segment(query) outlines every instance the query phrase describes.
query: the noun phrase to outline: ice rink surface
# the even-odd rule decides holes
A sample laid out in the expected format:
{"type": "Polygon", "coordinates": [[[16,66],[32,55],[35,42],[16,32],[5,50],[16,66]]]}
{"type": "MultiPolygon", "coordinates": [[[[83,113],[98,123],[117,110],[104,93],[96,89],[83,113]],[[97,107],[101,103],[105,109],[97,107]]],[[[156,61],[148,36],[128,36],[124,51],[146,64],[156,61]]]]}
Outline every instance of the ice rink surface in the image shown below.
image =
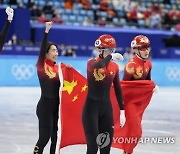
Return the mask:
{"type": "MultiPolygon", "coordinates": [[[[38,121],[35,113],[38,100],[40,96],[40,91],[39,87],[0,87],[0,154],[33,154],[33,148],[37,140],[38,136],[38,121]]],[[[145,111],[142,123],[143,127],[143,137],[155,138],[156,137],[164,139],[167,138],[174,138],[176,142],[167,144],[161,142],[159,143],[150,143],[150,142],[138,144],[133,154],[180,154],[180,87],[160,87],[160,91],[158,94],[154,95],[149,106],[145,111]]],[[[66,147],[61,150],[61,154],[85,154],[86,149],[86,145],[76,145],[72,146],[66,147]]],[[[122,150],[112,148],[111,154],[122,154],[122,150]]],[[[49,143],[45,149],[44,154],[49,154],[49,143]]]]}

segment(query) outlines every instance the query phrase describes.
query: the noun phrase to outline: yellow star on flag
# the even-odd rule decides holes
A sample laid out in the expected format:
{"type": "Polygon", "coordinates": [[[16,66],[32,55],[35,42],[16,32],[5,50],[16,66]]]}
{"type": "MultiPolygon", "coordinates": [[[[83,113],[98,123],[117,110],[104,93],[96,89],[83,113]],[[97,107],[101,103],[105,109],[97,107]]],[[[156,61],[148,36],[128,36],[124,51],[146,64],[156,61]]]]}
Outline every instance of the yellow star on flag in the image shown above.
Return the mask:
{"type": "Polygon", "coordinates": [[[74,102],[78,99],[78,95],[74,96],[74,97],[72,101],[73,102],[74,102]]]}
{"type": "Polygon", "coordinates": [[[82,88],[81,92],[85,91],[88,86],[85,84],[82,88]]]}
{"type": "Polygon", "coordinates": [[[71,82],[67,82],[69,81],[64,80],[64,85],[62,90],[65,91],[67,91],[69,95],[70,94],[71,94],[74,88],[77,84],[77,81],[74,82],[74,80],[71,82]]]}

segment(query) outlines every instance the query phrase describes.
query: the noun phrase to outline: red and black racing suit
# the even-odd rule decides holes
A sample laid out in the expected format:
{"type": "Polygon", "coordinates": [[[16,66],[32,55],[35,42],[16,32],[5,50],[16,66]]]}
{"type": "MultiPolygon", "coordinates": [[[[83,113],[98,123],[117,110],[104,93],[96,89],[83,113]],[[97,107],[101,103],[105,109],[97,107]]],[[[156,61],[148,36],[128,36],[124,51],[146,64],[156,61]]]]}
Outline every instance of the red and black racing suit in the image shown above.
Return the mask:
{"type": "Polygon", "coordinates": [[[46,33],[45,32],[43,39],[39,56],[37,63],[37,72],[40,84],[41,90],[41,97],[37,105],[37,109],[36,111],[39,121],[39,138],[34,149],[34,154],[42,154],[44,148],[48,142],[51,137],[51,139],[50,154],[55,154],[56,144],[57,140],[57,136],[58,124],[57,125],[58,120],[59,102],[59,90],[60,84],[58,70],[58,65],[57,65],[53,62],[45,58],[48,34],[46,33]]]}
{"type": "MultiPolygon", "coordinates": [[[[138,80],[151,80],[151,73],[152,65],[149,59],[145,60],[144,60],[141,58],[137,56],[134,57],[130,60],[129,61],[126,65],[124,69],[124,73],[123,80],[129,81],[138,80]]],[[[139,140],[142,135],[142,128],[140,123],[140,126],[137,124],[135,124],[133,123],[131,128],[128,128],[135,131],[136,130],[138,129],[136,128],[140,128],[138,132],[138,134],[139,140]]],[[[127,117],[131,117],[134,115],[130,115],[128,116],[127,114],[127,117]]],[[[131,103],[131,107],[133,107],[132,105],[131,103]]],[[[134,104],[135,106],[137,105],[135,104],[134,104]]],[[[127,113],[128,115],[128,112],[127,113]]],[[[138,145],[138,142],[137,143],[138,145]]]]}
{"type": "Polygon", "coordinates": [[[125,67],[124,72],[123,80],[131,81],[132,80],[151,80],[151,73],[152,65],[149,59],[145,60],[144,60],[137,56],[134,57],[127,63],[125,67]]]}
{"type": "Polygon", "coordinates": [[[107,134],[108,133],[110,138],[110,142],[106,147],[102,148],[100,148],[100,153],[103,154],[109,154],[112,141],[113,133],[113,124],[114,126],[113,120],[113,116],[112,107],[110,99],[110,89],[113,82],[114,86],[114,87],[119,106],[119,107],[122,111],[124,108],[121,87],[119,81],[119,70],[118,65],[111,61],[112,56],[108,55],[107,57],[102,59],[100,58],[94,58],[89,60],[87,64],[87,74],[88,88],[88,92],[82,115],[82,120],[85,134],[87,143],[87,154],[96,154],[98,149],[98,146],[96,140],[97,136],[101,133],[107,134]]]}

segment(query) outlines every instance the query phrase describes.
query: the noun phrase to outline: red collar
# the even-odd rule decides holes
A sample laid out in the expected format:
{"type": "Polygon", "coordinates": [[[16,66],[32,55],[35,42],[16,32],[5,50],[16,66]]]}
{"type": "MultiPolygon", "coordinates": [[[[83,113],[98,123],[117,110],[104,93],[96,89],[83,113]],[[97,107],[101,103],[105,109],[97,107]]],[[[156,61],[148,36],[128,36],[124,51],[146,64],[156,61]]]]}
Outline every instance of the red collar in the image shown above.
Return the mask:
{"type": "Polygon", "coordinates": [[[143,63],[147,61],[145,60],[144,60],[140,57],[137,55],[135,57],[136,61],[141,62],[139,63],[143,63]]]}
{"type": "Polygon", "coordinates": [[[53,67],[55,64],[56,63],[48,59],[45,59],[45,63],[49,64],[48,65],[53,67]]]}

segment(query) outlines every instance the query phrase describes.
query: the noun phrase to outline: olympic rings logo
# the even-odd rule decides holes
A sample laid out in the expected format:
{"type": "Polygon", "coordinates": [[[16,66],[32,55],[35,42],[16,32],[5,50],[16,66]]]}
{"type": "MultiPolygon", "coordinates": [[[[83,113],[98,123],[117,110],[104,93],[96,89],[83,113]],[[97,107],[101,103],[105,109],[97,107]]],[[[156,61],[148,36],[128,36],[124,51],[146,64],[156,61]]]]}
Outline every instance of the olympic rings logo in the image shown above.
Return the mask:
{"type": "Polygon", "coordinates": [[[180,81],[180,68],[176,67],[167,67],[165,71],[166,75],[170,81],[180,81]]]}
{"type": "Polygon", "coordinates": [[[24,64],[20,65],[14,64],[12,67],[11,71],[13,75],[16,79],[17,80],[28,80],[34,75],[35,69],[33,65],[32,64],[26,65],[24,64]]]}

